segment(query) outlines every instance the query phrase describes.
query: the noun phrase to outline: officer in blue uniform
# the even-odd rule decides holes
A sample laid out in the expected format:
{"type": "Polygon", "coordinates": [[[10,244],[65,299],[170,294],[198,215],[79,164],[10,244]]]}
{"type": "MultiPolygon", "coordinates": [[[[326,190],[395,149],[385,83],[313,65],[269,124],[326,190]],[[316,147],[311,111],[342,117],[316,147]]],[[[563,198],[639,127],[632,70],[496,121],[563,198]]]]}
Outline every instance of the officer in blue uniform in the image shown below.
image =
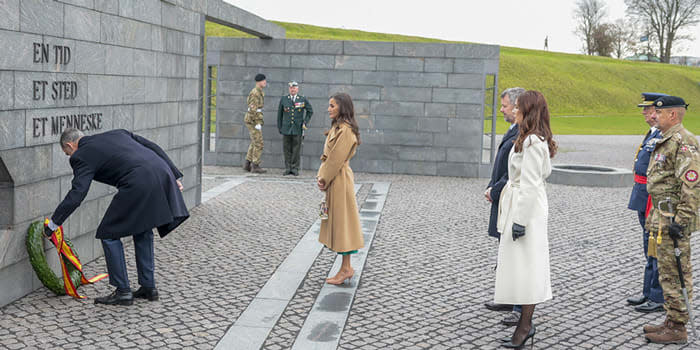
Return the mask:
{"type": "Polygon", "coordinates": [[[646,188],[646,175],[651,155],[654,150],[656,143],[661,137],[661,132],[656,127],[656,117],[653,103],[657,98],[667,95],[658,93],[642,93],[643,100],[637,107],[643,107],[642,113],[650,129],[646,134],[644,140],[638,149],[634,165],[634,175],[635,183],[631,195],[628,208],[637,212],[639,221],[643,231],[644,254],[647,260],[644,273],[643,292],[641,296],[627,298],[628,303],[635,306],[636,311],[647,313],[664,311],[663,306],[664,302],[663,293],[659,280],[659,275],[656,258],[648,255],[649,240],[649,232],[644,228],[648,211],[649,195],[646,188]]]}

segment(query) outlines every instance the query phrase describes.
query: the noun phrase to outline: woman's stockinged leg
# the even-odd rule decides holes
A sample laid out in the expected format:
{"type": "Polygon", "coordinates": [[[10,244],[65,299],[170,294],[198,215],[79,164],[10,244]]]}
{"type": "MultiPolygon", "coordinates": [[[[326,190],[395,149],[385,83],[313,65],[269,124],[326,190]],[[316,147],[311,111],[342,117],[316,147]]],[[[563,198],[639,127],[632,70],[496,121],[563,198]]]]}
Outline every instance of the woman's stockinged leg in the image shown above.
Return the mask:
{"type": "Polygon", "coordinates": [[[343,283],[346,279],[351,278],[354,274],[354,270],[351,265],[351,254],[342,254],[342,260],[341,267],[338,272],[335,276],[326,280],[329,284],[339,284],[343,283]]]}
{"type": "Polygon", "coordinates": [[[522,312],[519,321],[511,339],[512,344],[522,344],[527,337],[533,327],[532,322],[532,318],[535,307],[535,303],[530,305],[522,305],[522,312]]]}

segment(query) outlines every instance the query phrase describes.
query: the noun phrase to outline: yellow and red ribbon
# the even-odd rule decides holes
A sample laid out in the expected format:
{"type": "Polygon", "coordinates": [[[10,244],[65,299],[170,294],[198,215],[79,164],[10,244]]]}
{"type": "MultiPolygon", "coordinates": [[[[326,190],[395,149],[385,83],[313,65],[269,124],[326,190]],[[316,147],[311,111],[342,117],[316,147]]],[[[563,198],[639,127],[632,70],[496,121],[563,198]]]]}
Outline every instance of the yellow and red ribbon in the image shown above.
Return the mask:
{"type": "MultiPolygon", "coordinates": [[[[59,226],[53,233],[49,239],[57,249],[63,277],[65,290],[67,294],[75,298],[83,299],[85,297],[78,294],[77,290],[77,286],[74,285],[70,277],[64,258],[68,260],[81,274],[81,284],[90,284],[102,280],[109,275],[105,273],[100,274],[90,279],[86,278],[82,270],[82,264],[69,245],[65,242],[63,230],[62,226],[59,226]]],[[[43,225],[48,226],[49,220],[48,217],[43,225]]]]}

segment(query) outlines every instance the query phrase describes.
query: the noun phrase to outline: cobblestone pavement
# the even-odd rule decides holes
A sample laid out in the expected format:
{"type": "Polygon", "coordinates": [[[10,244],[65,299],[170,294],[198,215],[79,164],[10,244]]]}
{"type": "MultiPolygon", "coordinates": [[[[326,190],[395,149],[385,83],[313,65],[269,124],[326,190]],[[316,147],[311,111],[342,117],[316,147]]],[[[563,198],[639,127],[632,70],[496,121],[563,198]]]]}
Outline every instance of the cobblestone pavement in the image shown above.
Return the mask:
{"type": "MultiPolygon", "coordinates": [[[[275,168],[268,174],[251,176],[248,181],[192,210],[192,218],[168,238],[156,242],[156,274],[162,296],[159,302],[138,301],[133,307],[96,307],[91,300],[77,301],[67,297],[56,297],[42,288],[0,310],[0,349],[39,348],[121,349],[132,348],[213,348],[316,218],[319,195],[309,170],[298,178],[278,176],[275,168]]],[[[391,188],[338,349],[496,349],[498,340],[513,330],[498,324],[503,314],[484,309],[483,303],[492,299],[497,242],[486,235],[488,206],[482,195],[487,180],[481,179],[363,174],[356,174],[356,182],[365,184],[358,194],[360,201],[366,196],[369,183],[376,181],[391,182],[391,188]]],[[[625,305],[625,297],[641,292],[643,262],[641,232],[634,212],[626,209],[630,189],[589,188],[548,184],[550,207],[549,235],[554,299],[536,308],[534,321],[537,326],[535,349],[677,349],[681,346],[647,346],[640,329],[644,323],[661,321],[662,313],[640,314],[625,305]]],[[[265,343],[264,349],[286,349],[290,348],[324,281],[335,255],[324,249],[265,343]]],[[[227,177],[244,175],[239,168],[205,167],[205,185],[211,188],[226,181],[227,177]]],[[[112,291],[105,281],[92,286],[82,286],[80,291],[91,298],[112,291]]],[[[85,266],[89,276],[105,270],[103,258],[85,266]]],[[[136,281],[132,247],[125,248],[130,276],[136,281]]],[[[700,249],[696,239],[692,239],[693,249],[700,249]]],[[[696,277],[700,264],[694,257],[696,277]]],[[[698,342],[684,348],[699,348],[698,342]]]]}

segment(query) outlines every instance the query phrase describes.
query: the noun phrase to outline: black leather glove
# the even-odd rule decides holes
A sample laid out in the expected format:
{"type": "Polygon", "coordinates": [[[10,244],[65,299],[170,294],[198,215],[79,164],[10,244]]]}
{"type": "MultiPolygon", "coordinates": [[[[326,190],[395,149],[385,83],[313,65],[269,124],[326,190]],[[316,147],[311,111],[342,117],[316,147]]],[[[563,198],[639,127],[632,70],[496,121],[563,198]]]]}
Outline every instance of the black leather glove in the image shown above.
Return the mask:
{"type": "Polygon", "coordinates": [[[512,233],[513,241],[517,240],[516,239],[525,235],[525,226],[520,225],[516,223],[513,223],[512,229],[512,233]]]}
{"type": "Polygon", "coordinates": [[[669,227],[669,234],[673,240],[684,238],[683,237],[683,226],[675,222],[673,222],[669,227]]]}
{"type": "Polygon", "coordinates": [[[46,225],[44,227],[44,233],[49,239],[52,236],[53,232],[49,227],[50,226],[46,225]]]}

